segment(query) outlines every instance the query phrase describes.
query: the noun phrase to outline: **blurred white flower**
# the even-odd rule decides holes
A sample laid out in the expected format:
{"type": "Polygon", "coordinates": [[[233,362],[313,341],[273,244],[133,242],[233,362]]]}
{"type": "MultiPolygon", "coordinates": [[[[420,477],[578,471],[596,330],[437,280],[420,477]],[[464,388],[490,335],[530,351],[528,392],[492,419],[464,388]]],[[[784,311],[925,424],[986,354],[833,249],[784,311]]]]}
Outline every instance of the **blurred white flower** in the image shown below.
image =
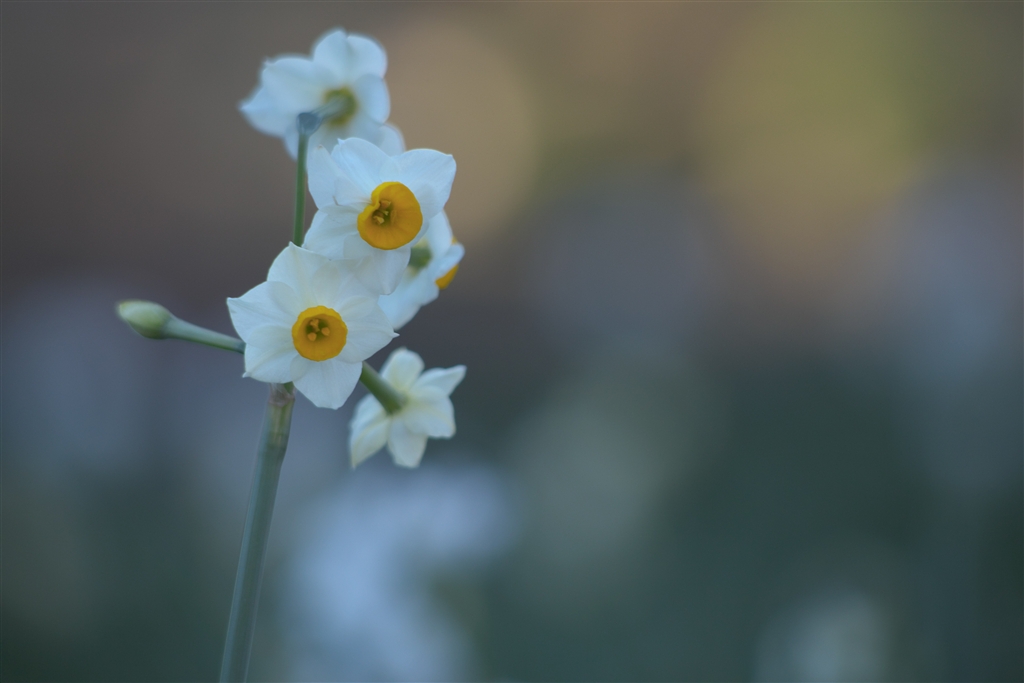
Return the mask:
{"type": "Polygon", "coordinates": [[[394,132],[382,127],[390,112],[389,94],[383,78],[388,65],[384,49],[373,39],[359,35],[347,35],[342,29],[335,29],[321,37],[313,46],[312,58],[301,56],[283,56],[266,62],[260,75],[260,84],[248,99],[241,103],[240,109],[254,128],[264,133],[283,138],[286,147],[293,158],[297,156],[298,140],[297,118],[299,114],[312,111],[333,100],[339,100],[343,108],[340,113],[324,121],[320,128],[310,139],[309,148],[313,149],[323,142],[339,138],[358,137],[384,145],[394,132]]]}
{"type": "Polygon", "coordinates": [[[386,345],[395,335],[376,299],[341,262],[333,262],[323,256],[290,244],[271,264],[267,280],[239,298],[229,298],[227,302],[232,321],[239,335],[245,342],[245,375],[264,382],[293,383],[317,407],[336,408],[342,406],[359,380],[362,361],[386,345]]]}
{"type": "Polygon", "coordinates": [[[461,365],[446,369],[435,368],[423,373],[424,363],[418,354],[402,348],[393,352],[382,368],[381,374],[405,400],[400,410],[390,415],[373,395],[367,395],[357,404],[350,426],[350,451],[352,466],[356,466],[375,453],[386,444],[396,464],[407,467],[417,467],[422,457],[428,437],[449,438],[455,434],[454,410],[449,396],[465,376],[465,366],[461,365]]]}
{"type": "Polygon", "coordinates": [[[410,260],[395,291],[380,298],[379,304],[396,330],[411,320],[422,306],[436,299],[440,291],[448,286],[454,277],[464,253],[464,247],[455,241],[446,214],[442,211],[430,221],[425,235],[415,246],[410,260]]]}
{"type": "Polygon", "coordinates": [[[403,476],[393,468],[362,467],[337,486],[306,499],[306,510],[291,519],[287,532],[277,537],[290,543],[277,587],[285,621],[285,643],[290,661],[289,679],[299,681],[467,681],[483,679],[473,626],[437,588],[439,583],[460,596],[474,595],[488,565],[507,551],[517,535],[520,515],[506,474],[487,466],[429,463],[413,477],[403,476]]]}
{"type": "Polygon", "coordinates": [[[305,247],[333,259],[345,259],[368,288],[380,294],[389,294],[394,291],[409,261],[411,248],[424,234],[430,221],[441,212],[449,196],[456,169],[453,157],[434,150],[422,149],[410,150],[393,157],[367,141],[356,139],[340,140],[331,153],[319,146],[310,156],[308,162],[309,188],[318,208],[305,239],[305,247]]]}

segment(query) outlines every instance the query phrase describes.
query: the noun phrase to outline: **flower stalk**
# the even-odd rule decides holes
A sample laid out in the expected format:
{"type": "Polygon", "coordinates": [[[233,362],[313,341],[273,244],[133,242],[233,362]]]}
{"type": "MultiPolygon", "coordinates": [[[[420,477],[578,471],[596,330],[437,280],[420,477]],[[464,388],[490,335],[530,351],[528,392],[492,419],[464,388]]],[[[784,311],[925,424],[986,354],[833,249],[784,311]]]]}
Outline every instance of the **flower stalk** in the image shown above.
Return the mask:
{"type": "MultiPolygon", "coordinates": [[[[244,354],[246,346],[243,340],[210,330],[179,319],[162,306],[152,302],[140,300],[125,300],[118,305],[118,315],[141,335],[153,339],[179,339],[244,354]]],[[[363,362],[359,381],[374,395],[389,414],[394,414],[402,408],[405,400],[396,389],[367,363],[363,362]]]]}
{"type": "Polygon", "coordinates": [[[271,384],[258,450],[256,466],[242,541],[223,655],[220,677],[221,682],[240,682],[246,679],[268,540],[281,467],[288,442],[295,395],[292,385],[271,384]]]}
{"type": "Polygon", "coordinates": [[[309,138],[319,129],[325,119],[341,116],[351,115],[354,102],[351,98],[335,97],[320,107],[312,111],[299,114],[297,118],[298,138],[296,181],[295,210],[292,241],[298,246],[302,245],[305,225],[304,212],[306,193],[306,162],[309,138]]]}
{"type": "Polygon", "coordinates": [[[243,353],[245,345],[240,339],[204,328],[179,319],[162,306],[152,302],[140,300],[127,300],[119,303],[117,308],[118,314],[133,330],[145,337],[153,339],[179,339],[217,348],[243,353]]]}
{"type": "Polygon", "coordinates": [[[360,381],[367,389],[380,403],[388,414],[394,414],[401,410],[405,402],[404,398],[399,392],[368,364],[364,362],[362,368],[360,381]]]}

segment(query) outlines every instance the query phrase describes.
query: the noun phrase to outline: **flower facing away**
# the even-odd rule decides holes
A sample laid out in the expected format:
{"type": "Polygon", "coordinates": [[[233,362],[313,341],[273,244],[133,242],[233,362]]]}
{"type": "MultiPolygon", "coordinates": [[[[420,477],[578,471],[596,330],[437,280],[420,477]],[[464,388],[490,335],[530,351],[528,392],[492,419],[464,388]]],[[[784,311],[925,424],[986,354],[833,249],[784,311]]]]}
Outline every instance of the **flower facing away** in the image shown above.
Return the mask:
{"type": "Polygon", "coordinates": [[[411,258],[395,291],[380,298],[379,304],[396,330],[411,320],[422,306],[436,299],[440,291],[450,284],[458,269],[458,265],[464,254],[464,247],[455,241],[446,215],[443,211],[431,220],[425,235],[413,249],[411,258]]]}
{"type": "Polygon", "coordinates": [[[432,219],[440,213],[448,199],[456,169],[455,160],[450,156],[434,150],[416,149],[392,156],[369,142],[359,139],[339,140],[331,153],[321,146],[310,154],[308,165],[309,189],[318,208],[305,239],[305,247],[333,259],[349,261],[351,267],[366,286],[379,294],[389,294],[394,291],[409,261],[412,246],[423,236],[432,219]]]}
{"type": "Polygon", "coordinates": [[[357,404],[350,428],[350,455],[353,468],[387,445],[397,465],[416,468],[422,458],[428,437],[449,438],[455,434],[454,410],[449,396],[465,376],[465,366],[461,365],[445,369],[436,368],[423,372],[423,360],[415,353],[402,348],[393,352],[382,368],[381,374],[403,398],[404,403],[397,412],[390,414],[373,395],[367,395],[357,404]]]}
{"type": "Polygon", "coordinates": [[[245,376],[261,381],[279,383],[294,382],[296,388],[318,407],[338,408],[346,401],[359,379],[363,361],[388,343],[396,335],[377,302],[377,295],[369,292],[343,264],[290,244],[272,263],[267,280],[240,297],[228,299],[228,308],[236,330],[245,343],[245,376]]]}
{"type": "Polygon", "coordinates": [[[383,77],[388,66],[384,49],[373,39],[359,35],[348,35],[340,28],[323,35],[314,45],[311,59],[304,56],[282,56],[266,62],[260,76],[260,84],[248,99],[241,103],[240,109],[254,127],[264,133],[283,138],[287,149],[293,158],[297,156],[298,142],[297,118],[299,114],[313,111],[333,101],[336,105],[336,113],[325,119],[320,128],[310,139],[309,148],[314,149],[320,142],[339,138],[360,137],[381,145],[395,133],[383,125],[390,112],[390,99],[383,77]]]}

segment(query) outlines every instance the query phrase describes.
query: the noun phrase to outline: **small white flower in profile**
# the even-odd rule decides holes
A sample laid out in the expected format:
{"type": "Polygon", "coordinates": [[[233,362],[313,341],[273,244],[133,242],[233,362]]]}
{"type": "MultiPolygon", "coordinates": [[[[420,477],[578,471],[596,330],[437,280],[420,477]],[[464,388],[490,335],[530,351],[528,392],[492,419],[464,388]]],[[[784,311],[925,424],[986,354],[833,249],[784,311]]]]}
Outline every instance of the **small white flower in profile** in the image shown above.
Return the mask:
{"type": "Polygon", "coordinates": [[[245,376],[261,381],[279,383],[292,382],[317,407],[337,408],[344,404],[358,382],[364,360],[389,343],[396,335],[377,303],[377,296],[369,291],[341,264],[290,243],[271,265],[267,280],[238,298],[229,298],[227,302],[233,325],[245,344],[245,376]]]}
{"type": "Polygon", "coordinates": [[[446,215],[443,211],[431,220],[425,235],[413,248],[410,262],[394,292],[380,298],[379,304],[396,330],[411,320],[422,306],[436,299],[440,291],[448,286],[454,277],[464,253],[464,247],[455,240],[446,215]]]}
{"type": "Polygon", "coordinates": [[[332,152],[320,147],[310,154],[308,165],[309,190],[318,208],[305,239],[304,246],[331,259],[346,260],[368,288],[380,294],[389,294],[394,291],[409,261],[411,249],[423,235],[429,222],[441,212],[449,196],[456,169],[455,161],[451,156],[434,150],[416,149],[392,156],[369,142],[359,139],[338,140],[332,152]]]}
{"type": "Polygon", "coordinates": [[[297,118],[299,114],[312,111],[336,99],[341,109],[340,113],[325,120],[318,131],[310,138],[309,149],[313,149],[323,141],[332,141],[338,138],[358,137],[383,145],[391,132],[382,128],[390,113],[389,93],[383,79],[387,66],[386,54],[382,47],[371,38],[359,35],[347,35],[342,29],[336,29],[322,36],[314,45],[311,58],[303,56],[282,56],[266,62],[260,75],[260,84],[248,99],[241,103],[240,109],[252,125],[263,133],[283,138],[286,147],[293,158],[297,157],[298,141],[297,118]]]}
{"type": "Polygon", "coordinates": [[[426,446],[427,438],[451,438],[455,433],[454,409],[449,396],[465,376],[465,366],[461,365],[445,369],[436,368],[423,372],[424,364],[419,355],[401,347],[392,353],[381,370],[381,375],[405,399],[402,408],[390,415],[373,395],[367,395],[357,405],[350,426],[350,453],[352,466],[355,467],[386,445],[391,453],[396,464],[406,467],[418,467],[426,446]]]}

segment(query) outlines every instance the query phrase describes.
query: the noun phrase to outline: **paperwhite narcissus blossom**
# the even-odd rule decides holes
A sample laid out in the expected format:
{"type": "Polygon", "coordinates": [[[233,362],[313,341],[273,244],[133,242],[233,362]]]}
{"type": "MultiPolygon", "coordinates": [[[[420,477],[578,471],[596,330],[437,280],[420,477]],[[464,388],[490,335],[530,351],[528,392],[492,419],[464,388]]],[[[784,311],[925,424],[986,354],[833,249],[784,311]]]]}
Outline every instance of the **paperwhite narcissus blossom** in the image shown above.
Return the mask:
{"type": "Polygon", "coordinates": [[[341,113],[324,121],[319,130],[310,137],[309,149],[313,149],[323,141],[332,141],[339,138],[359,137],[383,146],[394,133],[383,126],[390,113],[389,93],[383,79],[387,66],[386,52],[375,40],[361,35],[348,35],[339,28],[324,35],[314,44],[311,58],[303,56],[282,56],[266,62],[260,76],[260,84],[249,98],[240,105],[241,111],[255,128],[267,134],[283,138],[286,147],[293,158],[297,157],[298,141],[297,116],[315,110],[333,99],[338,99],[345,108],[341,113]]]}
{"type": "Polygon", "coordinates": [[[449,438],[455,434],[454,410],[449,396],[465,376],[465,366],[461,365],[446,369],[435,368],[423,373],[424,363],[416,353],[401,348],[394,351],[382,367],[381,374],[404,399],[404,404],[398,412],[390,415],[373,395],[367,395],[357,405],[350,426],[350,455],[353,468],[387,444],[396,464],[407,467],[417,467],[425,450],[427,438],[449,438]]]}
{"type": "Polygon", "coordinates": [[[430,221],[441,212],[449,196],[456,169],[455,161],[451,156],[434,150],[416,149],[392,156],[369,142],[359,139],[338,140],[332,152],[320,146],[308,156],[309,190],[318,208],[305,239],[305,247],[333,259],[345,260],[367,287],[380,294],[389,294],[394,291],[409,261],[411,247],[422,237],[430,221]]]}
{"type": "Polygon", "coordinates": [[[431,220],[424,237],[416,245],[413,258],[405,270],[397,287],[393,293],[381,297],[379,303],[394,328],[399,329],[412,319],[421,307],[437,298],[441,289],[446,288],[454,277],[464,253],[464,247],[455,241],[446,215],[443,211],[431,220]]]}
{"type": "Polygon", "coordinates": [[[245,343],[245,375],[261,381],[279,383],[293,382],[297,389],[318,407],[337,408],[344,404],[359,380],[363,361],[390,342],[396,335],[373,294],[340,262],[333,262],[323,256],[290,244],[271,264],[267,280],[238,298],[229,298],[227,302],[234,328],[245,343]]]}

